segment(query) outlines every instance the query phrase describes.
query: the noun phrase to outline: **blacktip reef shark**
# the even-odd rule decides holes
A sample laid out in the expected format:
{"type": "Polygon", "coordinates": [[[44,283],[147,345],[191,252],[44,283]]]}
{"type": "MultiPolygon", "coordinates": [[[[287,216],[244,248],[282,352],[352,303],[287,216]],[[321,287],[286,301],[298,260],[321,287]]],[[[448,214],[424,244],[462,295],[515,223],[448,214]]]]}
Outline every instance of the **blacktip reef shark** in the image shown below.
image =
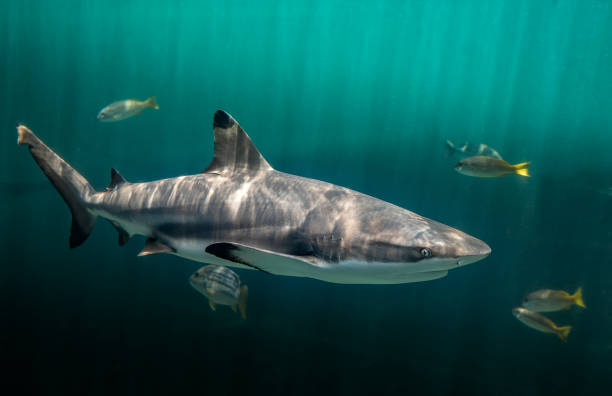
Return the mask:
{"type": "Polygon", "coordinates": [[[18,145],[28,145],[34,159],[68,205],[73,216],[69,244],[71,248],[81,245],[88,237],[98,217],[107,218],[119,232],[119,245],[124,245],[132,235],[142,235],[148,238],[140,255],[168,253],[199,262],[248,269],[256,269],[273,274],[313,278],[334,283],[361,284],[393,284],[425,281],[444,277],[449,270],[473,263],[488,256],[491,250],[487,244],[461,231],[431,220],[394,205],[361,193],[325,182],[284,173],[273,169],[256,148],[241,126],[226,112],[219,110],[214,114],[214,159],[202,173],[143,183],[129,183],[115,170],[111,169],[111,183],[105,191],[96,192],[86,179],[49,148],[24,125],[18,126],[18,145]]]}

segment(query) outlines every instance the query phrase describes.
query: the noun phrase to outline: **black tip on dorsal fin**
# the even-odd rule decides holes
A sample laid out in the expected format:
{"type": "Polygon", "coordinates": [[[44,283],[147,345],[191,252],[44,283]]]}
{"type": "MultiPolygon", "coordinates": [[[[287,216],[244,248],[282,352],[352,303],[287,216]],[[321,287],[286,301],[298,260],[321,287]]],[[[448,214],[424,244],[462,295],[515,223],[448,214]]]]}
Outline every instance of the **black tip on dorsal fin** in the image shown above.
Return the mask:
{"type": "Polygon", "coordinates": [[[235,122],[233,119],[229,114],[222,110],[219,110],[215,112],[215,113],[213,121],[213,128],[221,128],[226,129],[232,127],[235,122]]]}
{"type": "Polygon", "coordinates": [[[112,168],[111,169],[111,181],[108,187],[107,186],[107,190],[110,190],[121,184],[126,183],[126,181],[116,169],[112,168]]]}
{"type": "Polygon", "coordinates": [[[250,138],[237,122],[226,112],[222,110],[218,110],[215,114],[213,119],[214,137],[214,157],[210,165],[205,169],[203,173],[223,173],[254,172],[270,170],[273,169],[260,153],[252,142],[250,138]]]}

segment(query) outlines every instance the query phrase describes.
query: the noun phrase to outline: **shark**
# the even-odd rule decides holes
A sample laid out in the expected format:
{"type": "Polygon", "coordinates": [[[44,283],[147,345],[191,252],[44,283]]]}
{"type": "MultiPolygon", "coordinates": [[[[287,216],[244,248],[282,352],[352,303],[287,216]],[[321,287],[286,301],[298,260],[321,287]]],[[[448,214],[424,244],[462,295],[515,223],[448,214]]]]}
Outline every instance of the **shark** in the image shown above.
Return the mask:
{"type": "Polygon", "coordinates": [[[427,281],[444,277],[449,271],[481,260],[491,253],[490,247],[484,242],[459,230],[427,218],[377,198],[326,182],[276,171],[257,149],[248,135],[234,118],[224,110],[217,110],[213,117],[214,153],[212,161],[201,173],[148,182],[129,183],[116,169],[111,169],[111,182],[104,191],[96,191],[90,183],[24,125],[18,125],[18,144],[27,146],[33,158],[67,204],[72,214],[69,248],[79,247],[88,238],[98,217],[107,219],[118,231],[118,244],[123,247],[135,234],[147,237],[139,256],[165,253],[204,263],[262,271],[270,274],[312,278],[328,282],[344,284],[396,284],[427,281]]]}

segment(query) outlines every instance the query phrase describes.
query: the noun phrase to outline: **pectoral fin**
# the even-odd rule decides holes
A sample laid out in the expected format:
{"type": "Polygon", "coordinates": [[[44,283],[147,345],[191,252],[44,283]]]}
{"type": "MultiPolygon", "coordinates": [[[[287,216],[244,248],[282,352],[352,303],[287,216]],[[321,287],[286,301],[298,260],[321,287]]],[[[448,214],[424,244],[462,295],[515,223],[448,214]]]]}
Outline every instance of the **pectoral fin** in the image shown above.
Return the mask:
{"type": "Polygon", "coordinates": [[[146,241],[145,246],[142,251],[137,256],[144,256],[153,254],[164,253],[175,253],[176,251],[175,249],[164,244],[158,240],[153,238],[148,238],[146,241]]]}
{"type": "Polygon", "coordinates": [[[206,247],[206,252],[219,258],[259,270],[263,272],[280,275],[303,276],[309,276],[315,263],[307,261],[307,259],[297,256],[290,255],[230,242],[221,242],[212,244],[206,247]]]}
{"type": "Polygon", "coordinates": [[[210,308],[214,311],[216,310],[216,306],[215,302],[210,299],[208,299],[210,308]]]}

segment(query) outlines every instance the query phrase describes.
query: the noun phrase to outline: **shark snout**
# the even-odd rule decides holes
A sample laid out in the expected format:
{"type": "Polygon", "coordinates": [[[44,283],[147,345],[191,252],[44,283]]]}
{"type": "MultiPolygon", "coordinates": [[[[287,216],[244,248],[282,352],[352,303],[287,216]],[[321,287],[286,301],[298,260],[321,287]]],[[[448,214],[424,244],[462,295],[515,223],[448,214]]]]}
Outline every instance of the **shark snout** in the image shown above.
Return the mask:
{"type": "Polygon", "coordinates": [[[491,252],[491,248],[484,242],[462,231],[433,221],[431,221],[428,232],[421,233],[420,238],[417,242],[409,241],[413,245],[417,245],[429,247],[432,253],[430,258],[424,258],[421,260],[422,264],[427,264],[427,270],[440,269],[447,270],[474,263],[487,257],[491,252]]]}
{"type": "Polygon", "coordinates": [[[470,236],[466,236],[463,241],[462,246],[457,249],[458,253],[458,265],[465,265],[470,264],[485,258],[490,255],[491,249],[486,243],[474,237],[470,236]]]}

